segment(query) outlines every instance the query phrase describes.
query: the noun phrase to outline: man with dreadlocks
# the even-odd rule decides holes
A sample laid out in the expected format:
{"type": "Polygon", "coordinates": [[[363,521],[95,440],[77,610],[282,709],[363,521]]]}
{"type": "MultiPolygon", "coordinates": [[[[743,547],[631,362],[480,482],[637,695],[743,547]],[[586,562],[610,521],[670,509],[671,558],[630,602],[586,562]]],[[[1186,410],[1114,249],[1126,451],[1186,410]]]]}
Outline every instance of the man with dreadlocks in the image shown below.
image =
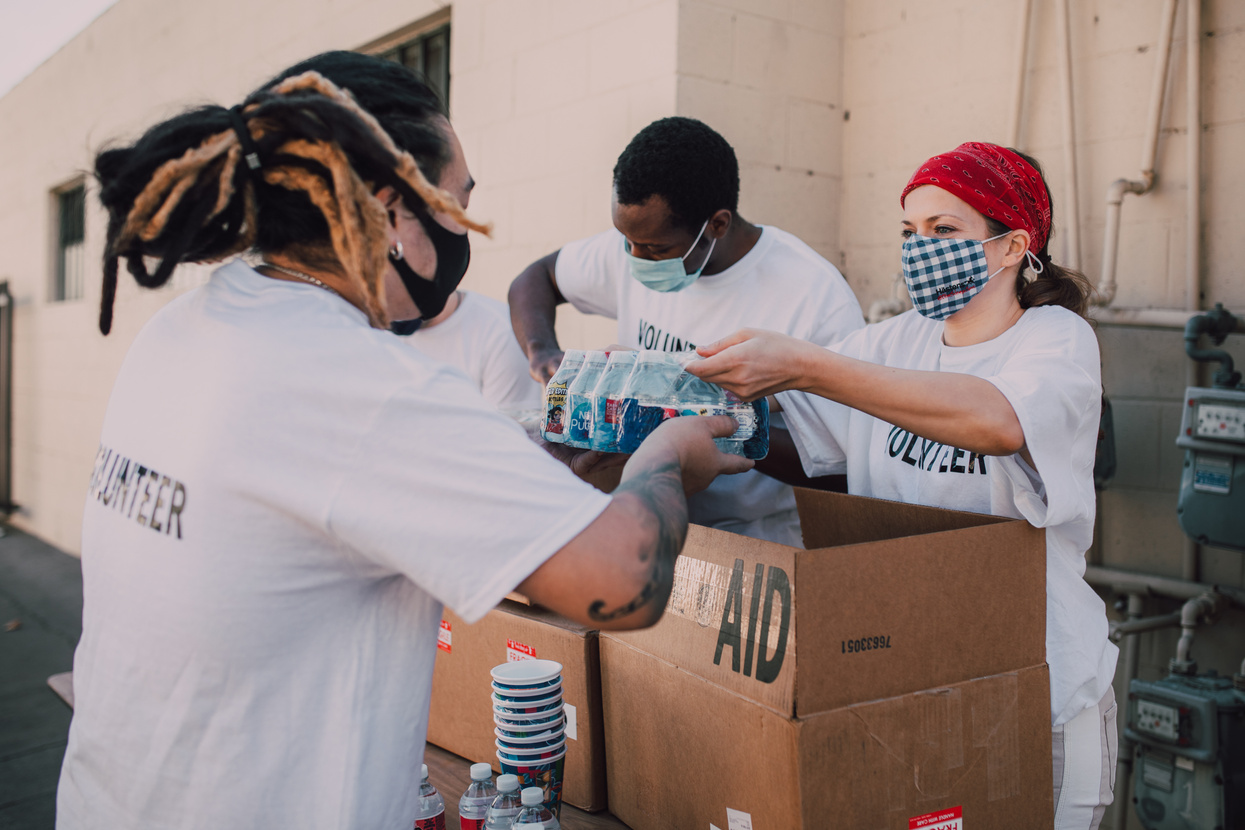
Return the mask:
{"type": "Polygon", "coordinates": [[[117,378],[107,412],[83,521],[84,620],[74,667],[76,705],[58,793],[58,828],[395,828],[412,827],[442,604],[477,620],[516,586],[540,603],[597,628],[652,625],[662,612],[687,524],[685,494],[750,463],[719,453],[711,440],[734,430],[731,418],[680,419],[662,427],[627,463],[612,497],[594,490],[529,441],[521,428],[490,407],[462,374],[406,346],[388,330],[393,324],[440,314],[468,264],[467,229],[486,230],[463,213],[472,183],[458,142],[436,96],[397,64],[350,53],[327,53],[293,67],[234,108],[202,107],[156,125],[131,145],[102,152],[95,162],[101,200],[109,215],[100,329],[110,330],[120,259],[143,287],[162,286],[178,262],[210,261],[251,250],[257,266],[234,260],[156,314],[136,337],[117,378]]]}

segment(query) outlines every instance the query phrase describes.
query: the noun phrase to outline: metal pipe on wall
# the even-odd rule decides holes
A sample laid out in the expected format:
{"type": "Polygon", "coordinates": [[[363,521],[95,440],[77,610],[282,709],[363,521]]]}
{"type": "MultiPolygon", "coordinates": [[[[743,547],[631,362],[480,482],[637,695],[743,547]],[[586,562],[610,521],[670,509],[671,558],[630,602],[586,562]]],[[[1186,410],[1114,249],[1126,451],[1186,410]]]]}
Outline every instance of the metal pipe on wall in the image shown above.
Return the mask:
{"type": "MultiPolygon", "coordinates": [[[[1117,798],[1114,816],[1116,830],[1125,830],[1127,823],[1128,786],[1131,775],[1133,750],[1132,742],[1120,731],[1117,760],[1116,790],[1124,797],[1117,798]]],[[[1123,696],[1117,694],[1117,698],[1126,699],[1129,683],[1137,676],[1139,657],[1140,637],[1136,633],[1126,638],[1123,648],[1124,658],[1123,678],[1125,687],[1123,696]]],[[[1130,622],[1140,619],[1144,610],[1144,596],[1136,591],[1128,593],[1127,604],[1127,617],[1130,622]]]]}
{"type": "Polygon", "coordinates": [[[1182,617],[1181,612],[1174,612],[1169,614],[1134,619],[1130,616],[1127,621],[1111,624],[1109,631],[1109,637],[1117,642],[1127,636],[1167,628],[1180,626],[1182,617]]]}
{"type": "Polygon", "coordinates": [[[1200,146],[1202,129],[1201,112],[1201,0],[1190,0],[1187,4],[1187,20],[1186,79],[1188,136],[1187,159],[1188,190],[1187,199],[1186,309],[1192,313],[1201,307],[1201,222],[1200,216],[1201,190],[1201,159],[1200,146]]]}
{"type": "MultiPolygon", "coordinates": [[[[1201,74],[1200,70],[1201,42],[1201,0],[1189,0],[1186,4],[1186,27],[1187,151],[1187,186],[1186,309],[1195,313],[1201,304],[1201,231],[1200,206],[1201,74]]],[[[1200,577],[1201,545],[1186,536],[1182,552],[1182,577],[1194,582],[1200,577]]],[[[1197,386],[1199,364],[1191,361],[1187,367],[1187,386],[1197,386]]]]}
{"type": "Polygon", "coordinates": [[[1080,227],[1076,151],[1072,65],[1071,27],[1069,9],[1069,0],[1059,0],[1056,4],[1057,25],[1060,31],[1061,54],[1060,68],[1061,82],[1063,89],[1065,168],[1064,176],[1065,190],[1064,208],[1067,212],[1068,218],[1062,228],[1067,247],[1066,262],[1074,270],[1080,270],[1080,252],[1079,231],[1080,227]]]}
{"type": "Polygon", "coordinates": [[[1019,136],[1024,104],[1030,34],[1032,0],[1021,0],[1021,21],[1016,52],[1018,56],[1018,63],[1013,94],[1013,110],[1008,135],[1007,146],[1015,148],[1019,146],[1019,136]]]}
{"type": "Polygon", "coordinates": [[[1126,193],[1144,194],[1153,187],[1157,175],[1155,170],[1158,138],[1167,82],[1167,77],[1177,0],[1165,0],[1158,46],[1158,55],[1143,147],[1141,180],[1119,179],[1109,184],[1105,219],[1102,269],[1094,304],[1108,306],[1113,302],[1117,288],[1115,276],[1118,248],[1121,204],[1126,193]]]}
{"type": "Polygon", "coordinates": [[[1088,566],[1083,577],[1089,584],[1098,587],[1111,588],[1122,594],[1138,593],[1144,596],[1156,595],[1185,600],[1195,598],[1204,594],[1216,591],[1227,594],[1233,601],[1240,602],[1245,599],[1245,592],[1236,595],[1230,594],[1224,587],[1106,567],[1088,566]]]}
{"type": "MultiPolygon", "coordinates": [[[[1194,311],[1163,309],[1131,309],[1095,307],[1089,311],[1095,322],[1105,325],[1110,325],[1172,329],[1183,331],[1189,319],[1201,313],[1200,311],[1194,311]]],[[[1236,333],[1245,333],[1245,321],[1238,319],[1236,333]]]]}
{"type": "Polygon", "coordinates": [[[1177,644],[1176,657],[1171,661],[1172,671],[1191,675],[1196,673],[1196,663],[1191,653],[1196,627],[1200,624],[1213,623],[1218,613],[1221,600],[1218,594],[1211,592],[1186,601],[1181,610],[1181,622],[1182,634],[1177,644]]]}

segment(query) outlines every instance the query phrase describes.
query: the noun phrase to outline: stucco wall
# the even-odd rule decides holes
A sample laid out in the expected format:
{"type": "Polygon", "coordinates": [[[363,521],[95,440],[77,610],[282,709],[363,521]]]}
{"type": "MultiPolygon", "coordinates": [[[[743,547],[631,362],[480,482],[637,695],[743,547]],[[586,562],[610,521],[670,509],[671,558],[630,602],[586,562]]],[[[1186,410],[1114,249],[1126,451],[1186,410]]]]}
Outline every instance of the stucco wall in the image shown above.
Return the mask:
{"type": "Polygon", "coordinates": [[[840,207],[842,199],[842,125],[843,121],[842,42],[843,3],[838,0],[683,0],[680,4],[678,66],[678,114],[701,119],[715,128],[734,146],[741,168],[740,212],[748,221],[779,226],[795,234],[832,262],[840,262],[840,207]]]}
{"type": "Polygon", "coordinates": [[[349,3],[320,0],[291,4],[219,0],[213,3],[169,3],[158,0],[122,0],[0,100],[0,194],[0,279],[8,279],[15,298],[13,486],[15,500],[23,506],[13,521],[66,550],[77,551],[82,501],[109,389],[125,351],[141,324],[188,281],[154,292],[139,292],[127,275],[122,277],[113,334],[105,339],[98,334],[99,268],[105,219],[97,208],[88,208],[86,234],[87,278],[83,300],[49,304],[47,287],[51,277],[52,189],[86,173],[102,143],[130,136],[153,121],[200,102],[234,103],[255,85],[300,58],[330,48],[354,48],[431,13],[445,4],[421,0],[359,0],[349,3]]]}
{"type": "MultiPolygon", "coordinates": [[[[633,0],[629,2],[514,2],[510,0],[462,0],[454,5],[451,58],[451,115],[478,184],[472,199],[472,213],[496,222],[493,240],[473,239],[472,265],[464,286],[504,300],[511,280],[529,263],[571,241],[609,228],[612,168],[618,155],[637,131],[657,118],[675,114],[675,65],[678,6],[676,0],[633,0]]],[[[616,340],[614,322],[581,315],[567,305],[559,311],[557,332],[564,347],[603,346],[616,340]]]]}

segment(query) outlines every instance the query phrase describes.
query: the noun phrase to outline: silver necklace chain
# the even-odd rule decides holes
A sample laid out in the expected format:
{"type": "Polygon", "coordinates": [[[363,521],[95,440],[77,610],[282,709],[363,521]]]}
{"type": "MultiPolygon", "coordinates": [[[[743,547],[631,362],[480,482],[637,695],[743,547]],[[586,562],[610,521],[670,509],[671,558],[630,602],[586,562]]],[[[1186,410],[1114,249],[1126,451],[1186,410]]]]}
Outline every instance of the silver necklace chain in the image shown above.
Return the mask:
{"type": "Polygon", "coordinates": [[[343,296],[337,290],[315,277],[296,270],[292,269],[264,260],[261,264],[266,267],[319,287],[326,290],[339,297],[343,296]]]}

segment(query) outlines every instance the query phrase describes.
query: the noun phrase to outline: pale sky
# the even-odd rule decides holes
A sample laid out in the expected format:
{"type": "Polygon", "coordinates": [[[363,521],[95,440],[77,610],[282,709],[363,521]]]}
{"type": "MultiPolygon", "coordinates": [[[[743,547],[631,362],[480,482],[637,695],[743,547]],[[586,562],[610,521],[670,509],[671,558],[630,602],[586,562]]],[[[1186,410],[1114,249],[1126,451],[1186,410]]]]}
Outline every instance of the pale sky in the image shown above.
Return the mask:
{"type": "Polygon", "coordinates": [[[109,7],[117,0],[0,0],[0,96],[4,95],[109,7]]]}

